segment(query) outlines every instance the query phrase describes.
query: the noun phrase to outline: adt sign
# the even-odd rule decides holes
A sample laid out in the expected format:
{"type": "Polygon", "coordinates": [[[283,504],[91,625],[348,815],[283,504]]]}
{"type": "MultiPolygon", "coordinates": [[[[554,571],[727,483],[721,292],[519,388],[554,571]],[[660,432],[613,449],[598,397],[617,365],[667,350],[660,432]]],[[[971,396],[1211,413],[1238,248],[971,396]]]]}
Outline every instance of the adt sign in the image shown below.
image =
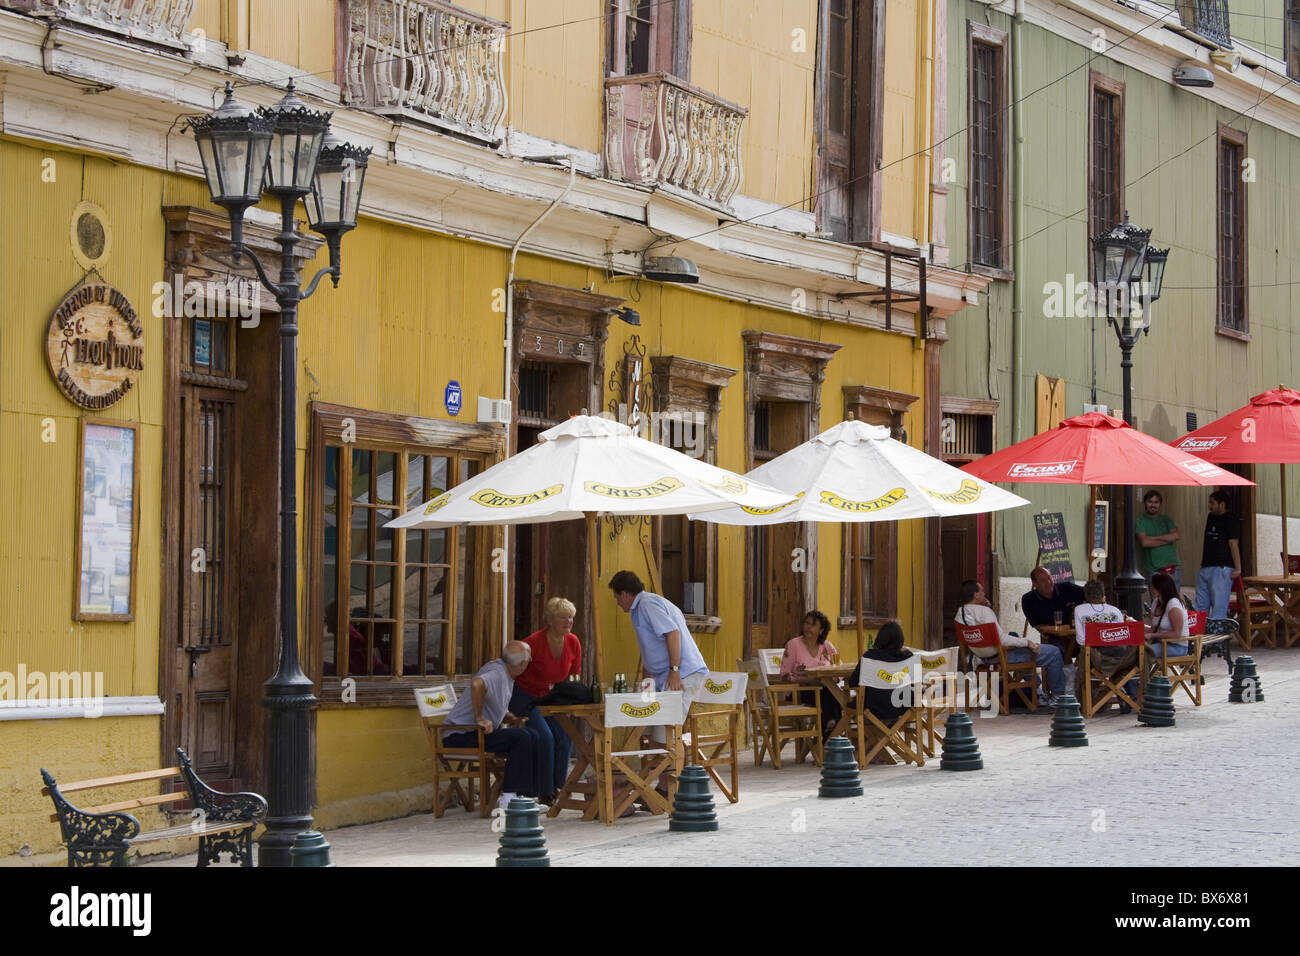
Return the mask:
{"type": "Polygon", "coordinates": [[[445,405],[448,413],[452,416],[457,416],[461,410],[462,404],[462,390],[459,382],[455,380],[450,380],[446,387],[444,397],[445,405]]]}

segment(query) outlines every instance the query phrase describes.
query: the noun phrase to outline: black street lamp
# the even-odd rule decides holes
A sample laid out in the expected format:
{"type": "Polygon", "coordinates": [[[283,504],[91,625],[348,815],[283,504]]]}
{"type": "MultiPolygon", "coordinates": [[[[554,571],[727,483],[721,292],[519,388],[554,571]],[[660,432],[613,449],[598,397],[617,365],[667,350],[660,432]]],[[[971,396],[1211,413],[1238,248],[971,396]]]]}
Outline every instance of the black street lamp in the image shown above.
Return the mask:
{"type": "Polygon", "coordinates": [[[282,224],[277,240],[283,250],[279,282],[271,280],[255,255],[249,255],[261,282],[280,306],[281,365],[279,650],[276,671],[264,685],[263,705],[270,711],[267,764],[269,769],[267,829],[259,841],[259,866],[290,866],[290,849],[299,834],[311,829],[310,782],[310,712],[316,705],[312,684],[301,669],[298,656],[296,462],[297,304],[311,296],[322,278],[328,274],[336,288],[341,275],[340,237],[355,226],[369,150],[350,146],[328,136],[331,113],[312,110],[295,95],[292,80],[285,95],[275,106],[254,111],[234,101],[232,86],[227,82],[225,103],[213,114],[188,121],[196,138],[213,202],[227,210],[231,224],[231,245],[236,263],[244,251],[241,227],[246,209],[260,201],[263,190],[280,200],[282,224]],[[294,266],[295,252],[304,237],[295,230],[294,213],[298,199],[305,199],[311,228],[327,238],[331,265],[318,271],[304,291],[294,266]]]}
{"type": "MultiPolygon", "coordinates": [[[[1105,297],[1108,321],[1115,329],[1122,352],[1123,418],[1130,426],[1134,425],[1132,406],[1132,350],[1141,334],[1149,333],[1152,303],[1159,299],[1169,250],[1152,248],[1149,244],[1151,230],[1141,229],[1130,222],[1126,213],[1125,220],[1104,234],[1093,238],[1094,274],[1097,278],[1098,289],[1105,297]],[[1134,303],[1140,303],[1140,314],[1134,315],[1134,303]]],[[[1141,620],[1145,581],[1137,569],[1135,514],[1136,501],[1134,484],[1125,485],[1124,538],[1124,565],[1116,580],[1117,602],[1122,610],[1132,618],[1141,620]]]]}

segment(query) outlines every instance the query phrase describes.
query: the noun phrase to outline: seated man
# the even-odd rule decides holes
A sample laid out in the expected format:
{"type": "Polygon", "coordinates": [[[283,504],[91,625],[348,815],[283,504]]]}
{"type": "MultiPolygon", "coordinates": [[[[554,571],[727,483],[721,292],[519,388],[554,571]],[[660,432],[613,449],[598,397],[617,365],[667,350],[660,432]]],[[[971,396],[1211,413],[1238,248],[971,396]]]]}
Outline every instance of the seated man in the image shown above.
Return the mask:
{"type": "MultiPolygon", "coordinates": [[[[507,809],[510,800],[518,796],[538,796],[536,772],[541,759],[542,738],[536,730],[524,726],[524,719],[509,713],[508,705],[514,690],[514,681],[531,663],[531,649],[524,642],[512,641],[506,644],[501,657],[485,664],[472,679],[468,693],[461,696],[446,717],[445,723],[451,725],[479,725],[485,732],[485,747],[489,752],[506,754],[505,771],[500,806],[507,809]]],[[[470,731],[444,732],[443,741],[446,746],[459,748],[477,746],[476,734],[470,731]]]]}
{"type": "MultiPolygon", "coordinates": [[[[1065,690],[1065,679],[1061,652],[1056,646],[1042,645],[1014,632],[1005,632],[998,626],[999,637],[1006,651],[1007,663],[1022,663],[1033,659],[1037,666],[1044,670],[1050,690],[1050,696],[1040,695],[1040,700],[1048,706],[1055,706],[1057,699],[1065,690]]],[[[998,624],[996,615],[992,610],[979,582],[974,580],[963,581],[961,592],[961,606],[953,619],[959,625],[974,626],[987,623],[998,624]]],[[[997,656],[994,648],[973,648],[973,652],[983,658],[997,656]]]]}
{"type": "MultiPolygon", "coordinates": [[[[1084,587],[1085,602],[1075,608],[1073,621],[1079,646],[1082,647],[1087,623],[1120,623],[1126,620],[1124,613],[1116,607],[1105,602],[1105,588],[1100,580],[1090,579],[1084,587]]],[[[1091,656],[1093,669],[1109,677],[1122,668],[1131,666],[1137,655],[1137,648],[1130,645],[1117,647],[1093,647],[1091,656]]],[[[1125,692],[1131,697],[1136,697],[1139,682],[1135,678],[1125,683],[1125,692]]],[[[1126,702],[1119,700],[1120,713],[1127,714],[1133,708],[1126,702]]],[[[1087,674],[1083,679],[1090,679],[1087,674]]]]}
{"type": "MultiPolygon", "coordinates": [[[[1083,589],[1073,582],[1054,583],[1049,572],[1041,566],[1035,568],[1030,575],[1032,589],[1022,597],[1021,606],[1028,625],[1035,628],[1056,624],[1055,613],[1061,612],[1060,622],[1067,625],[1073,618],[1074,607],[1086,600],[1083,589]]],[[[1053,636],[1046,636],[1047,642],[1059,648],[1065,644],[1064,639],[1053,636]]]]}

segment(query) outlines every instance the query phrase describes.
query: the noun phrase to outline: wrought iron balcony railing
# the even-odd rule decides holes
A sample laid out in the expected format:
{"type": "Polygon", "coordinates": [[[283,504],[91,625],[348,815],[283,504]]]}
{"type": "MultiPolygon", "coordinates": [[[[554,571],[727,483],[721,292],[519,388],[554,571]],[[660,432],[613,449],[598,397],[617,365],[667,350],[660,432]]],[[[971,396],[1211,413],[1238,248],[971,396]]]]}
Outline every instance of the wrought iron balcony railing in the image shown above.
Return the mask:
{"type": "Polygon", "coordinates": [[[1221,47],[1228,49],[1232,47],[1228,5],[1227,0],[1178,0],[1176,6],[1183,26],[1221,47]]]}
{"type": "Polygon", "coordinates": [[[0,0],[0,8],[43,17],[56,17],[136,39],[172,46],[185,46],[183,35],[194,11],[196,0],[0,0]]]}
{"type": "Polygon", "coordinates": [[[340,49],[340,72],[348,104],[390,115],[404,115],[496,143],[500,141],[508,102],[502,62],[508,23],[475,14],[438,0],[343,0],[347,19],[347,41],[340,49]]]}
{"type": "Polygon", "coordinates": [[[742,182],[741,131],[749,110],[662,73],[606,78],[605,85],[607,118],[604,154],[607,173],[613,179],[649,185],[669,185],[716,206],[727,207],[742,182]]]}

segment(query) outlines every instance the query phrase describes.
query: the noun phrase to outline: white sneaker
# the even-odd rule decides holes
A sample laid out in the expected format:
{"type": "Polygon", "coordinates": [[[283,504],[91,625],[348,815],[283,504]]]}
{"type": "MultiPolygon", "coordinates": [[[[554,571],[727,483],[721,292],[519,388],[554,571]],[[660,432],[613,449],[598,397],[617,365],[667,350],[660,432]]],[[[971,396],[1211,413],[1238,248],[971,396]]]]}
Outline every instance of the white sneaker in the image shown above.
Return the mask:
{"type": "Polygon", "coordinates": [[[503,792],[499,799],[498,806],[503,812],[509,808],[510,801],[518,798],[518,794],[513,792],[503,792]]]}

